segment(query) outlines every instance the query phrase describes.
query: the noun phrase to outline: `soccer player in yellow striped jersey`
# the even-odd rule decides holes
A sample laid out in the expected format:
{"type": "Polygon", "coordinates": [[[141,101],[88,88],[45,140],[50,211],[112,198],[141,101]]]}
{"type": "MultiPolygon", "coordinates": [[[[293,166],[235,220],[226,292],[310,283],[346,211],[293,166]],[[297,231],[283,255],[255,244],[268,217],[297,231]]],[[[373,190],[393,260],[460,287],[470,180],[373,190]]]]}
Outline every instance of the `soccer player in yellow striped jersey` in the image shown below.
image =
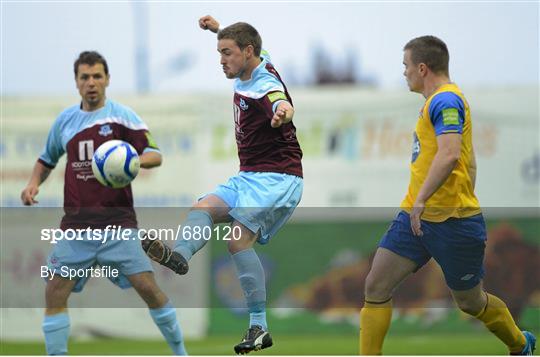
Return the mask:
{"type": "Polygon", "coordinates": [[[404,76],[411,91],[422,94],[426,99],[417,122],[413,138],[410,185],[400,211],[381,240],[365,283],[365,302],[360,315],[360,353],[370,355],[382,354],[383,342],[391,321],[392,309],[392,292],[407,277],[418,270],[432,258],[441,266],[447,284],[458,307],[463,311],[477,318],[507,346],[511,354],[530,355],[535,349],[536,337],[529,332],[518,329],[504,301],[482,290],[482,279],[484,274],[483,261],[486,238],[485,224],[474,190],[476,174],[476,165],[472,140],[472,124],[469,106],[458,86],[451,82],[448,70],[449,56],[447,48],[443,41],[433,36],[424,36],[413,39],[405,45],[403,62],[405,66],[404,76]]]}

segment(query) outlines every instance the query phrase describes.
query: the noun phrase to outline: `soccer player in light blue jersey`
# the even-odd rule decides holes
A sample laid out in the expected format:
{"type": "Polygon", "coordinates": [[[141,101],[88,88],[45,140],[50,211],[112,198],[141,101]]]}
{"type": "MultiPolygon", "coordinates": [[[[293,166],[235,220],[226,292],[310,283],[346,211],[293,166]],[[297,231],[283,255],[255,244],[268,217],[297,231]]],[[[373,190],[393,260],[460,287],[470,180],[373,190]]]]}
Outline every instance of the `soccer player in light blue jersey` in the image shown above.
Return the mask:
{"type": "Polygon", "coordinates": [[[92,174],[91,163],[94,149],[105,142],[114,139],[123,140],[130,143],[138,152],[141,167],[147,169],[159,166],[162,160],[161,155],[151,136],[145,123],[130,109],[105,97],[106,89],[109,84],[109,73],[106,60],[97,51],[82,52],[74,64],[75,80],[82,99],[81,103],[64,110],[54,123],[49,133],[44,151],[36,162],[28,184],[21,194],[22,204],[31,205],[38,203],[35,198],[39,191],[39,187],[47,178],[63,154],[67,155],[64,186],[64,215],[60,229],[101,231],[100,237],[107,233],[109,225],[130,229],[130,240],[94,240],[95,236],[88,236],[86,240],[59,240],[47,260],[50,275],[47,279],[45,317],[42,325],[48,355],[66,354],[70,325],[67,302],[71,292],[80,292],[90,276],[71,279],[61,272],[92,268],[97,264],[118,270],[119,276],[111,281],[122,288],[133,287],[149,307],[151,316],[175,355],[186,355],[181,331],[174,308],[167,297],[156,284],[150,262],[143,250],[137,235],[137,224],[130,185],[120,189],[114,189],[101,185],[92,174]]]}
{"type": "MultiPolygon", "coordinates": [[[[268,54],[262,50],[262,41],[256,29],[246,23],[238,22],[219,31],[219,23],[209,15],[199,19],[199,27],[217,34],[221,66],[226,77],[234,80],[234,112],[235,132],[240,162],[240,172],[197,202],[182,225],[184,227],[196,227],[200,230],[211,229],[215,223],[231,223],[234,229],[241,230],[240,239],[228,241],[228,249],[234,262],[250,315],[249,328],[241,342],[234,347],[235,353],[242,354],[269,347],[273,344],[266,321],[266,295],[264,270],[253,247],[255,242],[266,244],[287,221],[300,201],[303,188],[301,157],[302,153],[296,137],[296,129],[292,122],[294,111],[291,98],[280,76],[270,61],[268,54]]],[[[187,273],[187,261],[208,242],[204,239],[179,239],[173,251],[161,242],[155,241],[146,249],[155,260],[181,274],[187,273]]]]}

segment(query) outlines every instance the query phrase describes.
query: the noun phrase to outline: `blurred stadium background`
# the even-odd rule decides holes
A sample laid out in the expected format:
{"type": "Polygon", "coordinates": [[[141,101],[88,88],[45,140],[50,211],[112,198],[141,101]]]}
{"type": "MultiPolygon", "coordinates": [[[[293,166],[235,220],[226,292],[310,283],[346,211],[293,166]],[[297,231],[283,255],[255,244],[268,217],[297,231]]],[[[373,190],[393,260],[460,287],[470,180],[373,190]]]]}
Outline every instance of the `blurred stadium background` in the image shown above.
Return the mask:
{"type": "MultiPolygon", "coordinates": [[[[99,49],[109,60],[112,76],[109,97],[132,107],[148,124],[165,157],[160,169],[141,173],[133,185],[141,228],[175,227],[195,199],[238,170],[233,131],[230,83],[221,77],[213,37],[194,28],[197,17],[211,12],[225,24],[243,19],[258,27],[295,100],[297,132],[304,152],[305,189],[302,203],[290,222],[268,245],[257,249],[266,268],[270,310],[268,319],[277,345],[261,354],[357,354],[358,312],[370,258],[406,190],[413,126],[423,101],[419,95],[408,93],[401,82],[401,47],[409,38],[431,32],[449,41],[453,77],[463,88],[472,108],[478,167],[477,192],[488,222],[489,242],[486,254],[486,287],[505,299],[522,327],[540,332],[540,143],[538,70],[538,4],[496,5],[431,4],[421,11],[414,5],[340,5],[328,13],[322,4],[306,15],[296,4],[275,9],[301,15],[300,22],[311,26],[327,15],[328,27],[311,29],[309,51],[295,53],[291,44],[282,44],[284,31],[294,38],[306,29],[278,29],[261,14],[267,8],[248,5],[242,15],[222,4],[183,5],[170,3],[169,13],[176,15],[174,27],[164,5],[142,3],[95,6],[67,4],[63,9],[33,4],[2,3],[2,96],[0,158],[1,191],[0,290],[1,303],[0,354],[44,354],[41,331],[43,285],[38,271],[51,245],[38,239],[40,228],[56,228],[61,216],[63,161],[40,190],[39,201],[44,210],[21,208],[18,197],[44,144],[47,132],[58,112],[77,101],[70,65],[80,50],[99,49]],[[111,13],[128,26],[112,31],[109,42],[100,37],[99,29],[92,32],[70,19],[79,11],[93,17],[108,12],[97,22],[102,28],[111,13]],[[460,30],[434,18],[421,26],[398,21],[400,11],[417,19],[445,10],[450,14],[468,12],[460,30]],[[373,25],[386,39],[375,43],[354,32],[355,21],[336,27],[344,13],[355,14],[366,34],[373,25]],[[482,13],[492,21],[512,22],[510,34],[486,32],[473,16],[482,13]],[[34,33],[43,19],[38,15],[52,11],[58,23],[34,33]],[[387,30],[375,21],[365,24],[370,16],[385,15],[395,23],[387,30]],[[62,25],[73,26],[73,34],[62,34],[62,25]],[[161,55],[162,36],[170,50],[161,55]],[[193,25],[184,34],[181,23],[193,25]],[[57,39],[57,50],[47,35],[57,39]],[[44,57],[43,49],[55,52],[44,57]]],[[[229,354],[247,325],[240,292],[224,243],[215,240],[194,259],[189,276],[180,278],[156,266],[156,278],[177,306],[190,354],[229,354]]],[[[431,264],[412,277],[397,294],[393,324],[384,350],[386,354],[506,354],[504,347],[480,325],[454,308],[437,266],[431,264]]],[[[70,349],[72,354],[170,354],[147,313],[131,292],[121,292],[103,279],[94,279],[83,293],[71,298],[72,334],[70,349]]]]}

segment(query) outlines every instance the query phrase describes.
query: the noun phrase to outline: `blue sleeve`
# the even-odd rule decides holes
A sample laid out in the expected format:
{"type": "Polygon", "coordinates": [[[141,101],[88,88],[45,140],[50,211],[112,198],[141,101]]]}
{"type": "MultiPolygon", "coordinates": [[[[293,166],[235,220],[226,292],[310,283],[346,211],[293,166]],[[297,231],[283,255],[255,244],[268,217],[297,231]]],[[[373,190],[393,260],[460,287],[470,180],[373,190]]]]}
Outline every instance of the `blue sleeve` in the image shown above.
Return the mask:
{"type": "Polygon", "coordinates": [[[436,95],[432,100],[429,107],[429,115],[437,136],[447,133],[457,133],[462,134],[465,115],[465,107],[462,99],[454,93],[450,92],[443,92],[436,95]]]}
{"type": "Polygon", "coordinates": [[[54,123],[49,132],[44,150],[43,151],[39,158],[39,161],[49,168],[54,168],[65,151],[62,145],[61,138],[62,131],[61,130],[61,117],[59,117],[54,123]]]}

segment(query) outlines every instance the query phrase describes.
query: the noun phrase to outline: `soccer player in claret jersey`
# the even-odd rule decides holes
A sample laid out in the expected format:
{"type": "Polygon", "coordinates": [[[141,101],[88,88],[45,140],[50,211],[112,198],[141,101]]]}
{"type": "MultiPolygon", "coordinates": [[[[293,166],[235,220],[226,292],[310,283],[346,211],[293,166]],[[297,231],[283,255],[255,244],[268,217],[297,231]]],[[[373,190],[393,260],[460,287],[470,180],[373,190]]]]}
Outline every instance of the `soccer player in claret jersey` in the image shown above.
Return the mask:
{"type": "Polygon", "coordinates": [[[46,295],[46,309],[43,327],[47,353],[51,355],[66,354],[70,323],[67,311],[67,301],[72,291],[80,292],[90,276],[72,280],[60,273],[72,269],[86,269],[98,264],[118,271],[118,277],[113,276],[112,282],[123,288],[133,287],[149,307],[151,316],[175,354],[186,355],[180,327],[177,320],[175,309],[155,282],[150,261],[143,250],[137,234],[137,221],[133,205],[131,186],[120,189],[113,189],[101,185],[92,174],[91,163],[94,149],[108,140],[117,139],[127,141],[138,151],[141,167],[147,169],[159,166],[162,160],[160,151],[155,144],[146,125],[134,111],[120,104],[107,99],[105,93],[109,83],[109,74],[107,62],[100,54],[94,51],[82,52],[74,64],[75,80],[82,99],[81,103],[64,110],[55,121],[49,133],[44,150],[35,165],[27,187],[22,191],[21,198],[25,206],[38,203],[35,198],[39,191],[39,187],[47,178],[63,154],[68,154],[65,172],[64,207],[65,214],[61,223],[61,230],[92,230],[82,236],[83,240],[59,240],[50,254],[47,261],[51,276],[47,278],[46,295]],[[112,240],[111,226],[121,227],[127,230],[121,233],[130,240],[112,240]]]}
{"type": "MultiPolygon", "coordinates": [[[[216,223],[228,222],[241,231],[241,239],[228,241],[228,248],[237,270],[237,274],[246,299],[250,317],[249,328],[241,342],[234,347],[235,352],[241,354],[271,346],[273,342],[268,331],[265,308],[266,302],[265,275],[260,261],[253,248],[255,240],[264,245],[284,225],[301,199],[303,187],[301,158],[302,154],[292,121],[294,113],[291,97],[279,75],[271,63],[267,53],[261,50],[262,41],[256,29],[246,23],[236,23],[220,30],[218,22],[210,16],[203,16],[198,23],[202,29],[217,33],[219,53],[221,57],[221,65],[227,78],[234,79],[234,111],[235,131],[240,163],[240,172],[226,183],[217,187],[215,191],[203,197],[191,210],[182,227],[212,227],[216,223]]],[[[168,247],[158,241],[145,245],[151,257],[181,274],[187,272],[187,261],[208,242],[203,239],[196,240],[180,237],[172,253],[168,247]]]]}
{"type": "Polygon", "coordinates": [[[508,347],[510,354],[531,355],[535,348],[536,338],[529,332],[519,330],[504,302],[497,297],[484,291],[482,287],[484,250],[486,241],[485,223],[474,191],[476,174],[476,165],[472,139],[472,124],[469,106],[458,86],[450,81],[448,69],[449,53],[444,42],[434,36],[423,36],[409,41],[404,48],[404,75],[411,91],[422,94],[426,99],[416,125],[411,163],[411,177],[408,191],[401,205],[401,210],[382,239],[376,252],[365,286],[365,304],[361,311],[360,342],[360,354],[374,355],[381,354],[384,339],[390,324],[392,312],[392,292],[409,275],[419,269],[432,258],[441,266],[447,284],[458,307],[479,320],[508,347]]]}

